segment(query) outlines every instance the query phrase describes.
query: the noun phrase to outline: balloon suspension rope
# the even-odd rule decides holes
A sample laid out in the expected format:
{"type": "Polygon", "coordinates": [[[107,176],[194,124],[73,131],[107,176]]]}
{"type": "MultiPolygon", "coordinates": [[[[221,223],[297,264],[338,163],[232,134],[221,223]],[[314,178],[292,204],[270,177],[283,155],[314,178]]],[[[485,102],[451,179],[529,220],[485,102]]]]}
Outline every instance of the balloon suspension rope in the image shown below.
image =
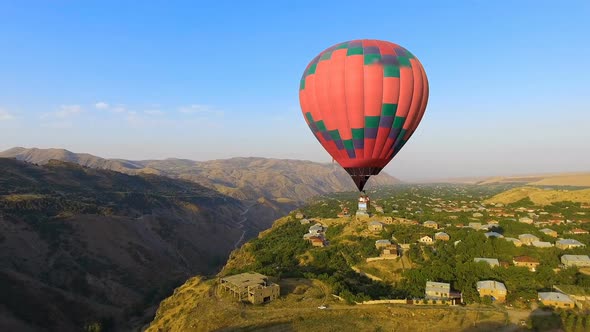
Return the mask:
{"type": "Polygon", "coordinates": [[[382,168],[376,167],[362,167],[358,168],[344,168],[350,175],[353,180],[359,191],[363,191],[365,185],[370,177],[370,176],[379,174],[382,168]]]}

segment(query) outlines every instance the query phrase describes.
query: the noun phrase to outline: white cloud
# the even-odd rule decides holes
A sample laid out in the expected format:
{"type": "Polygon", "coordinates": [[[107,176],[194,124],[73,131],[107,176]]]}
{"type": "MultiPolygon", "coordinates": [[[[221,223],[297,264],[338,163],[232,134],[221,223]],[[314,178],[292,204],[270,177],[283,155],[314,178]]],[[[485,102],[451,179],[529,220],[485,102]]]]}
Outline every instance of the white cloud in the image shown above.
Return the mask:
{"type": "Polygon", "coordinates": [[[6,121],[14,119],[15,117],[10,113],[9,112],[2,109],[0,109],[0,121],[6,121]]]}
{"type": "Polygon", "coordinates": [[[51,118],[58,118],[63,119],[78,115],[79,114],[83,111],[81,106],[79,105],[61,105],[57,111],[49,113],[42,114],[41,117],[42,119],[51,118]]]}
{"type": "Polygon", "coordinates": [[[80,105],[61,105],[59,111],[55,112],[55,115],[60,118],[64,118],[76,115],[82,112],[82,109],[80,105]]]}
{"type": "Polygon", "coordinates": [[[193,104],[192,105],[180,107],[179,112],[186,114],[208,114],[223,115],[223,111],[216,109],[213,107],[207,105],[193,104]]]}
{"type": "Polygon", "coordinates": [[[108,103],[104,102],[99,102],[95,104],[95,108],[101,110],[105,110],[109,109],[110,105],[108,103]]]}
{"type": "Polygon", "coordinates": [[[112,108],[111,109],[112,112],[119,113],[123,113],[127,111],[127,110],[124,105],[118,105],[112,108]]]}
{"type": "Polygon", "coordinates": [[[160,115],[164,114],[161,110],[157,110],[155,109],[153,110],[148,110],[144,111],[145,114],[152,115],[160,115]]]}

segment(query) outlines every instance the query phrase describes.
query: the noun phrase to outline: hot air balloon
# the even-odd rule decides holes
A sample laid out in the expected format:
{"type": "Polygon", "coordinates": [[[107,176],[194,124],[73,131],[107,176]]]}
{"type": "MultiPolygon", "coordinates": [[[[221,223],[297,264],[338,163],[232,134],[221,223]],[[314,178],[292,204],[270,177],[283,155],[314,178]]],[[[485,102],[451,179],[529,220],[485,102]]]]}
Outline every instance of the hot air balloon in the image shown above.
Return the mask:
{"type": "Polygon", "coordinates": [[[406,49],[391,42],[376,40],[354,40],[337,44],[324,50],[310,62],[304,72],[300,82],[299,96],[301,108],[306,122],[317,139],[332,157],[350,174],[358,189],[362,191],[370,176],[378,174],[402,148],[415,131],[425,111],[428,99],[428,81],[423,67],[416,57],[406,49]]]}

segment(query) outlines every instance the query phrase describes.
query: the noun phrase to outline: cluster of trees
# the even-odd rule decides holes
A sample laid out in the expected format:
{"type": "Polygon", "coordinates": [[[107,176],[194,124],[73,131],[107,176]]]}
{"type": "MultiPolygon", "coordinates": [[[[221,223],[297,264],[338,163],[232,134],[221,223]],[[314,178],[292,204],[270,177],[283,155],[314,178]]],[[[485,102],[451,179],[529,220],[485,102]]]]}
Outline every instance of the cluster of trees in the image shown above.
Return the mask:
{"type": "Polygon", "coordinates": [[[450,282],[453,288],[462,292],[465,301],[469,303],[481,301],[475,287],[478,280],[496,280],[504,283],[509,291],[507,300],[511,302],[536,298],[538,291],[550,291],[553,285],[564,284],[581,286],[586,287],[590,286],[590,276],[580,273],[577,268],[567,268],[555,273],[554,269],[559,265],[558,249],[554,248],[540,250],[529,247],[516,248],[513,244],[502,239],[491,238],[487,239],[479,232],[469,232],[456,246],[451,243],[438,243],[430,247],[413,245],[408,253],[413,262],[418,263],[419,267],[404,272],[404,279],[398,286],[413,296],[423,296],[426,281],[450,282]],[[475,257],[497,258],[502,262],[512,262],[512,257],[524,254],[537,258],[541,263],[536,272],[531,272],[527,268],[511,266],[505,267],[492,267],[484,262],[474,263],[475,257]]]}

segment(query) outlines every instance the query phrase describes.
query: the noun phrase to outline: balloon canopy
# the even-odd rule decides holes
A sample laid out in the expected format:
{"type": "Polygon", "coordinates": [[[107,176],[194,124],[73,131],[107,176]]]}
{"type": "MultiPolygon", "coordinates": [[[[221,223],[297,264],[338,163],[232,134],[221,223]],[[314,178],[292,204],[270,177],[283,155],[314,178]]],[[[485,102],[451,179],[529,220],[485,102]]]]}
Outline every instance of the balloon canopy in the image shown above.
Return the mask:
{"type": "Polygon", "coordinates": [[[403,47],[386,41],[372,40],[354,40],[337,44],[324,50],[310,62],[304,72],[300,83],[299,96],[301,108],[305,119],[312,132],[327,151],[351,176],[360,191],[362,190],[370,176],[378,174],[402,148],[415,131],[425,111],[428,99],[428,82],[424,69],[416,57],[403,47]]]}

